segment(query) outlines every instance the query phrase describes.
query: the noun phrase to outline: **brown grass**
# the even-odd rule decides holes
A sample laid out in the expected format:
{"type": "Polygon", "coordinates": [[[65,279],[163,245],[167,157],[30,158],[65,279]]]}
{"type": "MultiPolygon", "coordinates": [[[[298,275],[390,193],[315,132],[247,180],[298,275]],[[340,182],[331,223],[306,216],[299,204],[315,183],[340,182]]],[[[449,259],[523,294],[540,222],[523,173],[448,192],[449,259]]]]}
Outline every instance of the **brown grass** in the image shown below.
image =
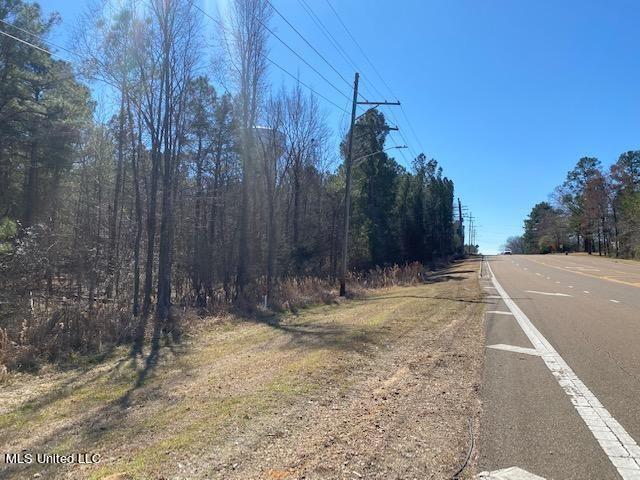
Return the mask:
{"type": "Polygon", "coordinates": [[[45,478],[226,478],[354,478],[353,470],[367,478],[413,477],[438,479],[451,474],[466,452],[466,418],[476,418],[479,407],[476,392],[482,357],[482,299],[473,264],[460,264],[418,284],[372,290],[365,296],[337,305],[322,305],[301,310],[298,314],[264,315],[251,321],[227,315],[202,322],[181,345],[163,348],[158,365],[138,384],[144,365],[133,365],[125,351],[116,350],[108,361],[72,370],[13,375],[0,391],[0,440],[2,451],[69,452],[84,451],[101,453],[103,460],[97,465],[7,467],[6,478],[21,478],[39,473],[45,478]]]}

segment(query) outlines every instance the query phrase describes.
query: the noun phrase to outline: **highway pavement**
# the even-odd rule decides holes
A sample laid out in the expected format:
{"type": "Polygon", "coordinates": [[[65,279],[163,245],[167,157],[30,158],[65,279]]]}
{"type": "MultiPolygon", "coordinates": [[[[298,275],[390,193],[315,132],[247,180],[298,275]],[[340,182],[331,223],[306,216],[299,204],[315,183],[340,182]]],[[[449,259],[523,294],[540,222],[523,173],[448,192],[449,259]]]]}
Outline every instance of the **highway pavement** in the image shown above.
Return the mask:
{"type": "Polygon", "coordinates": [[[614,260],[583,255],[505,255],[486,258],[481,280],[486,292],[486,326],[487,344],[482,392],[483,411],[479,449],[480,470],[489,471],[517,467],[538,477],[515,474],[503,478],[590,479],[640,479],[640,315],[640,263],[614,260]]]}

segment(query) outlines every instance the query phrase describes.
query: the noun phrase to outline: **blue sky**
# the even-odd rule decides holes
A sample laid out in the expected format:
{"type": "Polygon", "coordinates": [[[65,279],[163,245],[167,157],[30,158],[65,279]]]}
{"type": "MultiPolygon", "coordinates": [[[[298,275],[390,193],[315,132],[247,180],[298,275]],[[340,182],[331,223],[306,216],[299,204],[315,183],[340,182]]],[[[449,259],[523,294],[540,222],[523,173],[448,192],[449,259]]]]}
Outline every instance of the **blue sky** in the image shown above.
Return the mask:
{"type": "MultiPolygon", "coordinates": [[[[547,198],[581,156],[597,156],[607,166],[622,152],[640,147],[640,2],[631,1],[471,0],[363,0],[330,0],[393,92],[389,92],[341,26],[325,0],[306,0],[361,70],[365,95],[377,100],[376,90],[392,100],[392,93],[402,102],[408,121],[398,108],[388,121],[398,123],[412,151],[405,151],[406,160],[422,150],[439,161],[447,175],[454,180],[457,194],[479,222],[478,241],[484,254],[495,252],[508,236],[521,233],[522,221],[534,204],[547,198]]],[[[271,0],[274,4],[347,79],[353,79],[353,70],[317,28],[297,0],[271,0]]],[[[275,40],[271,40],[271,58],[347,110],[348,101],[275,40]]],[[[350,95],[345,83],[318,58],[276,14],[271,27],[346,94],[350,95]]],[[[44,11],[59,10],[64,21],[55,38],[62,41],[84,7],[83,2],[43,0],[44,11]]],[[[329,124],[337,131],[345,121],[344,113],[325,103],[329,124]]],[[[214,15],[227,1],[197,0],[202,7],[214,15]]],[[[274,84],[290,80],[274,69],[270,77],[274,84]]],[[[396,133],[390,144],[405,143],[396,133]]],[[[402,156],[396,155],[401,164],[408,164],[402,156]]]]}

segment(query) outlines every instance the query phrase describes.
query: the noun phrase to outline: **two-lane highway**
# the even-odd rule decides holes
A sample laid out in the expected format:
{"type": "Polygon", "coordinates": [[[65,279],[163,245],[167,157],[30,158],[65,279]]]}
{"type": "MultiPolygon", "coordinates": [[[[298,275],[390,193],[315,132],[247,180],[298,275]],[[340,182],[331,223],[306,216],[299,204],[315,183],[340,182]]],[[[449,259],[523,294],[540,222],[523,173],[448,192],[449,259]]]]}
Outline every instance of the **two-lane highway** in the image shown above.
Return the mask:
{"type": "Polygon", "coordinates": [[[484,409],[480,447],[480,468],[489,471],[515,466],[545,478],[568,479],[640,479],[640,362],[640,264],[578,255],[514,256],[491,257],[482,281],[487,293],[487,347],[483,393],[484,409]]]}

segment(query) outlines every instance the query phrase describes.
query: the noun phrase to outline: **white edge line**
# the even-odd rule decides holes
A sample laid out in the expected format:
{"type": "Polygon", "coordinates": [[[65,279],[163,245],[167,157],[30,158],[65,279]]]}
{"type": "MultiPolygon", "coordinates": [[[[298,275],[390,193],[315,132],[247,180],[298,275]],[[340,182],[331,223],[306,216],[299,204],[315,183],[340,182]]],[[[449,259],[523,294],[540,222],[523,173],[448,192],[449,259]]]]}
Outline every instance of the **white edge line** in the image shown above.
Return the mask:
{"type": "Polygon", "coordinates": [[[520,308],[508,295],[496,278],[488,261],[487,263],[492,281],[507,306],[513,313],[518,323],[558,382],[570,399],[576,410],[611,462],[623,479],[628,480],[640,478],[640,447],[615,418],[606,410],[595,396],[577,376],[560,355],[536,328],[520,308]]]}

